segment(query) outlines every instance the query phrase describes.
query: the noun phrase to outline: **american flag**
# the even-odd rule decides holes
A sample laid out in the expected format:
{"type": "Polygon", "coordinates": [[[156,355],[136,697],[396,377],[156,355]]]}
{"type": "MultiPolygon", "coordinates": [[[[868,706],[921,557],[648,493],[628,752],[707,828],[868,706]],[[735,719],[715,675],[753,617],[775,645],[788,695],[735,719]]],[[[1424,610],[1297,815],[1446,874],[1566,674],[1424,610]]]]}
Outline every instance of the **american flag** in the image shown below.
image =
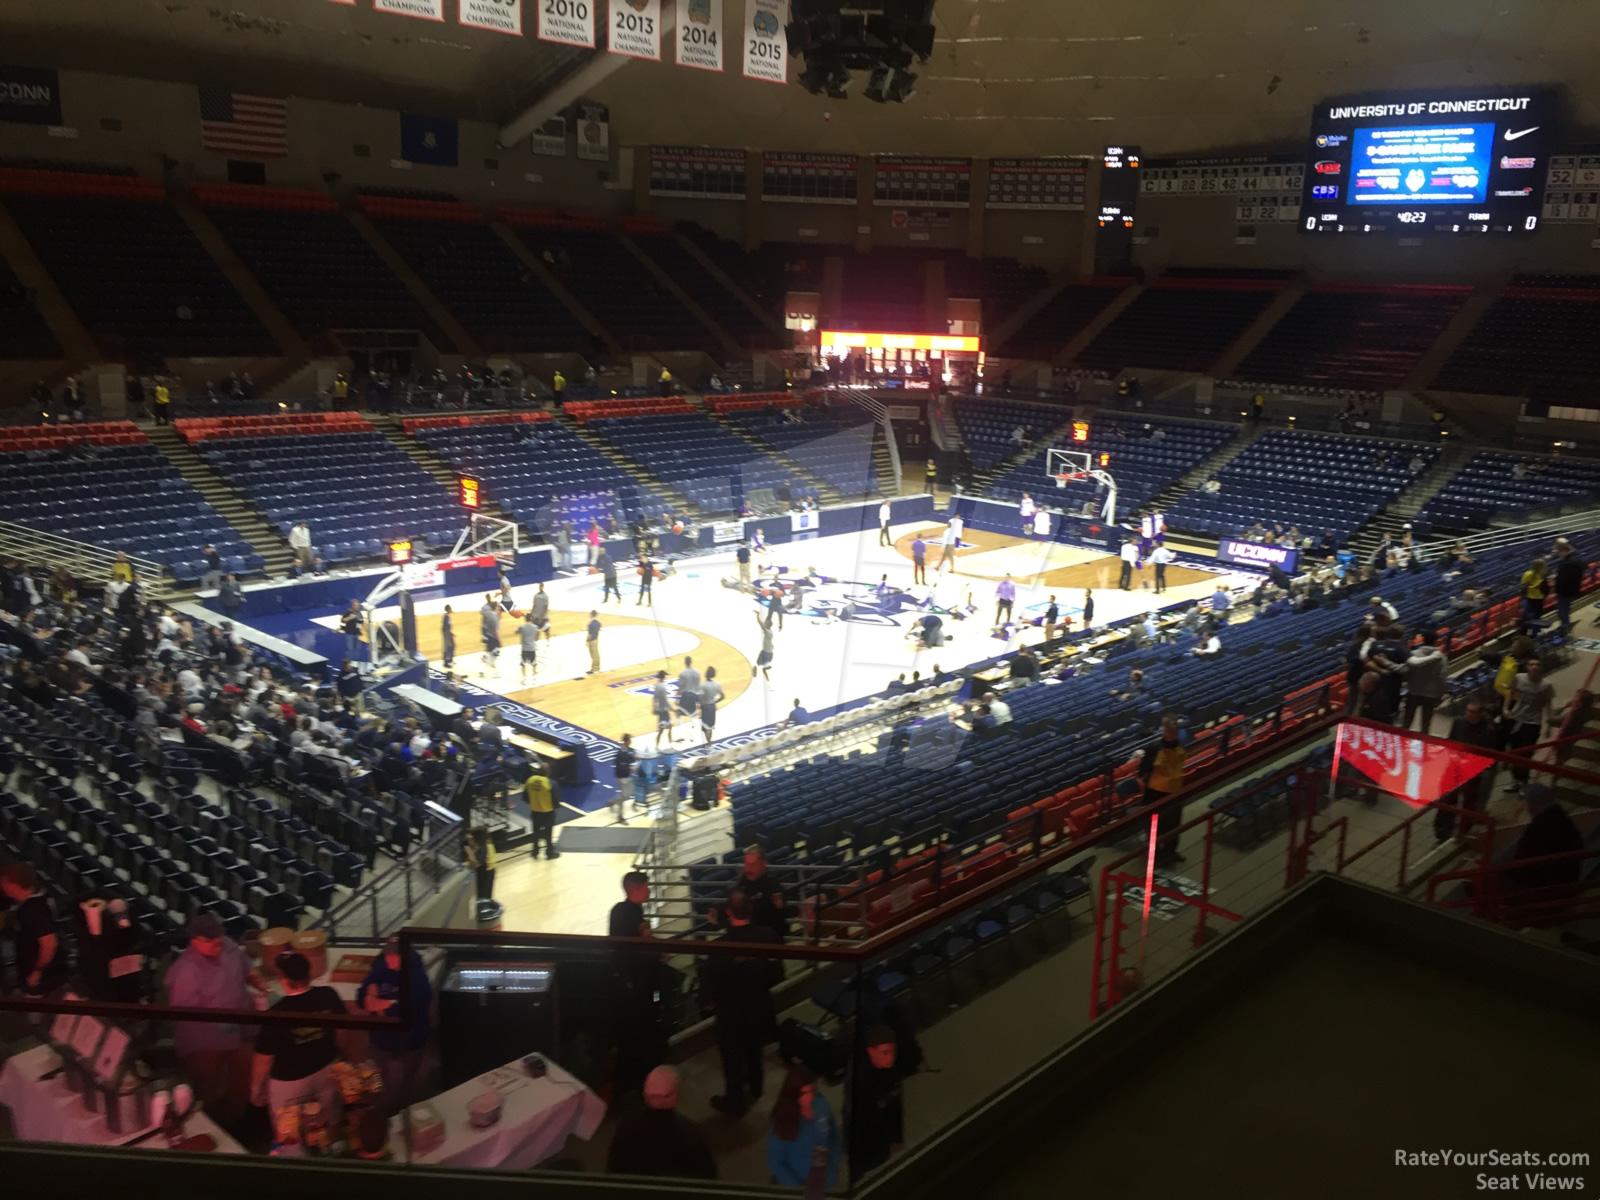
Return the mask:
{"type": "Polygon", "coordinates": [[[226,153],[239,153],[261,157],[274,157],[287,155],[287,102],[283,99],[229,92],[223,89],[199,88],[203,147],[209,150],[226,153]]]}

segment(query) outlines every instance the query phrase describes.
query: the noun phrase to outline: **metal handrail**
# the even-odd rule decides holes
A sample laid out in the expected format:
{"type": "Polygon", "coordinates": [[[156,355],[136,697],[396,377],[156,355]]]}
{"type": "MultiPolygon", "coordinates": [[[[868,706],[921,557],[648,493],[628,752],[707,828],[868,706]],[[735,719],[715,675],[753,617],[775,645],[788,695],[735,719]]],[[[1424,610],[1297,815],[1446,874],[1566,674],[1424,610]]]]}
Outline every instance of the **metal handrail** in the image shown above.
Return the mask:
{"type": "MultiPolygon", "coordinates": [[[[0,519],[0,552],[42,566],[61,566],[96,579],[110,579],[116,558],[116,551],[0,519]]],[[[167,594],[165,565],[154,560],[124,554],[127,560],[139,574],[152,598],[162,598],[167,594]]]]}
{"type": "Polygon", "coordinates": [[[1426,549],[1432,550],[1461,542],[1470,553],[1494,549],[1534,539],[1544,535],[1561,535],[1581,533],[1600,527],[1600,508],[1590,508],[1579,512],[1521,525],[1488,530],[1460,538],[1442,537],[1425,543],[1426,549]]]}

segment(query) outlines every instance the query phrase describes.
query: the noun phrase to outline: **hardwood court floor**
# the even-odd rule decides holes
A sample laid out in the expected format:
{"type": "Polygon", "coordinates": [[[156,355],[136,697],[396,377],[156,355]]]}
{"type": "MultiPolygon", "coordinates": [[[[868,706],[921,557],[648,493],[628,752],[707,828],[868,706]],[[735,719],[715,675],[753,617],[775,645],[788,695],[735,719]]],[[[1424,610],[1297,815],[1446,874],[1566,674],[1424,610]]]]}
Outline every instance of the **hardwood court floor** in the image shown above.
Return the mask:
{"type": "MultiPolygon", "coordinates": [[[[1117,556],[1082,548],[1027,539],[1017,536],[970,529],[963,532],[963,541],[973,545],[958,552],[956,574],[996,580],[1008,573],[1020,584],[1069,590],[1081,589],[1110,590],[1117,589],[1121,563],[1117,556]]],[[[1167,568],[1168,588],[1213,581],[1215,574],[1173,564],[1167,568]]],[[[928,546],[925,560],[931,577],[943,548],[936,541],[944,525],[931,525],[920,530],[928,546]]],[[[914,529],[896,539],[896,550],[909,561],[911,555],[910,546],[919,531],[914,529]]],[[[1141,580],[1153,585],[1153,567],[1147,565],[1142,574],[1135,573],[1134,586],[1138,590],[1141,580]]]]}
{"type": "MultiPolygon", "coordinates": [[[[649,690],[659,669],[675,679],[686,655],[692,655],[699,670],[715,665],[725,692],[722,708],[742,696],[751,682],[751,660],[725,641],[696,629],[632,614],[614,604],[600,610],[602,668],[610,655],[626,663],[590,676],[586,639],[588,612],[550,609],[552,638],[539,643],[539,682],[513,691],[520,661],[519,618],[503,618],[498,673],[507,698],[553,714],[606,738],[619,739],[624,732],[653,735],[656,727],[649,690]]],[[[456,646],[455,672],[470,680],[480,679],[484,671],[479,613],[464,600],[452,617],[456,646]]],[[[441,614],[418,614],[416,618],[418,649],[435,663],[441,662],[441,614]]]]}

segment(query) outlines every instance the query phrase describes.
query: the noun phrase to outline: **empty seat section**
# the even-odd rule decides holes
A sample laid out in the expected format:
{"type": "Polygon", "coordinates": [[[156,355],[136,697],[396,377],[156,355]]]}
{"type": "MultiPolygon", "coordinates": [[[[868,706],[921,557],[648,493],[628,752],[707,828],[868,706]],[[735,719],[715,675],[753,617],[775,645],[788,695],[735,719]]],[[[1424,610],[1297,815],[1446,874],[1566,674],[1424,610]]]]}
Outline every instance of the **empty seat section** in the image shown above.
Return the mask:
{"type": "Polygon", "coordinates": [[[637,482],[626,470],[564,426],[551,420],[524,425],[486,423],[457,426],[455,418],[441,418],[439,426],[419,428],[417,439],[457,469],[477,475],[498,504],[530,530],[551,537],[563,521],[577,536],[587,530],[592,520],[606,530],[623,529],[631,522],[660,513],[670,506],[661,494],[637,482]]]}
{"type": "Polygon", "coordinates": [[[436,549],[453,546],[465,523],[453,493],[382,435],[352,414],[334,414],[342,420],[329,424],[311,421],[248,425],[268,419],[250,417],[198,423],[184,432],[193,438],[198,453],[261,511],[284,537],[301,520],[308,524],[317,554],[329,564],[384,554],[387,540],[397,537],[421,538],[436,549]]]}
{"type": "Polygon", "coordinates": [[[1133,281],[1108,278],[1070,285],[1061,290],[1019,326],[998,352],[1004,356],[1017,358],[1052,359],[1133,281]]]}
{"type": "Polygon", "coordinates": [[[945,261],[945,292],[950,298],[981,299],[984,329],[991,329],[1046,286],[1049,274],[1043,267],[1025,265],[1010,257],[992,257],[974,258],[958,254],[945,261]]]}
{"type": "Polygon", "coordinates": [[[36,307],[35,298],[14,273],[10,265],[4,258],[0,258],[0,360],[45,360],[62,357],[62,351],[53,334],[36,307]]]}
{"type": "Polygon", "coordinates": [[[1187,273],[1169,273],[1145,289],[1092,340],[1076,361],[1082,366],[1114,373],[1128,367],[1208,372],[1219,355],[1266,307],[1285,283],[1281,278],[1248,276],[1198,276],[1187,273]]]}
{"type": "Polygon", "coordinates": [[[587,425],[649,472],[676,487],[704,514],[735,512],[745,499],[755,503],[781,501],[784,494],[808,497],[816,492],[794,471],[717,424],[712,418],[699,411],[642,416],[593,418],[587,425]]]}
{"type": "Polygon", "coordinates": [[[1194,489],[1166,514],[1169,526],[1219,536],[1235,536],[1252,523],[1296,525],[1308,536],[1332,530],[1341,543],[1406,488],[1437,454],[1437,445],[1273,430],[1268,432],[1225,467],[1217,478],[1222,488],[1217,495],[1194,489]],[[1414,461],[1421,469],[1413,474],[1414,461]]]}
{"type": "Polygon", "coordinates": [[[820,477],[846,499],[877,492],[878,481],[873,456],[873,439],[876,427],[871,415],[857,405],[847,404],[790,406],[786,412],[773,404],[731,409],[724,415],[750,436],[770,446],[814,476],[820,477]]]}
{"type": "Polygon", "coordinates": [[[632,230],[630,236],[717,324],[742,346],[753,348],[772,348],[780,344],[778,336],[671,234],[657,227],[646,224],[632,230]]]}
{"type": "Polygon", "coordinates": [[[439,300],[474,335],[486,352],[566,351],[589,345],[591,336],[565,306],[485,223],[478,211],[466,205],[433,200],[408,200],[362,195],[358,204],[439,300]]]}
{"type": "MultiPolygon", "coordinates": [[[[1056,448],[1087,450],[1098,464],[1101,453],[1108,456],[1106,468],[1117,482],[1119,511],[1127,513],[1148,501],[1237,437],[1237,427],[1196,422],[1154,421],[1100,413],[1091,419],[1090,441],[1079,445],[1056,441],[1056,448]]],[[[1018,500],[1025,490],[1044,503],[1071,511],[1082,511],[1086,504],[1103,500],[1101,485],[1090,479],[1070,482],[1065,488],[1056,488],[1054,479],[1048,475],[1048,448],[1042,446],[991,483],[987,493],[999,499],[1018,500]]]]}
{"type": "Polygon", "coordinates": [[[320,193],[214,184],[196,186],[194,192],[216,225],[300,333],[326,350],[326,332],[333,329],[421,331],[441,350],[454,351],[454,346],[350,223],[330,197],[320,193]]]}
{"type": "Polygon", "coordinates": [[[722,349],[716,339],[597,218],[575,217],[504,208],[500,214],[529,248],[543,259],[550,270],[626,349],[640,351],[701,349],[712,352],[722,349]]]}
{"type": "Polygon", "coordinates": [[[224,558],[227,568],[240,575],[259,571],[264,564],[253,548],[130,422],[111,422],[90,426],[11,427],[0,441],[0,510],[7,521],[165,565],[180,579],[195,581],[205,572],[202,550],[209,541],[224,558]]]}
{"type": "Polygon", "coordinates": [[[1062,409],[997,399],[958,396],[953,399],[953,413],[975,468],[984,472],[1024,448],[1026,444],[1058,427],[1070,415],[1062,409]],[[1015,435],[1020,428],[1023,436],[1019,440],[1015,435]]]}
{"type": "Polygon", "coordinates": [[[1600,380],[1600,276],[1523,276],[1504,289],[1445,364],[1432,385],[1440,389],[1524,397],[1539,404],[1572,404],[1592,406],[1600,380]]]}
{"type": "Polygon", "coordinates": [[[168,205],[160,184],[138,178],[0,169],[0,195],[39,258],[103,352],[119,356],[272,356],[279,348],[176,211],[168,205]]]}
{"type": "Polygon", "coordinates": [[[1417,519],[1435,526],[1457,529],[1487,526],[1493,518],[1501,517],[1521,523],[1532,519],[1537,510],[1600,502],[1600,461],[1483,451],[1474,455],[1419,512],[1417,519]]]}
{"type": "Polygon", "coordinates": [[[1435,341],[1469,294],[1470,288],[1443,286],[1400,286],[1381,289],[1324,286],[1305,293],[1274,326],[1258,346],[1243,360],[1236,373],[1244,380],[1382,391],[1399,386],[1417,361],[1435,341]]]}

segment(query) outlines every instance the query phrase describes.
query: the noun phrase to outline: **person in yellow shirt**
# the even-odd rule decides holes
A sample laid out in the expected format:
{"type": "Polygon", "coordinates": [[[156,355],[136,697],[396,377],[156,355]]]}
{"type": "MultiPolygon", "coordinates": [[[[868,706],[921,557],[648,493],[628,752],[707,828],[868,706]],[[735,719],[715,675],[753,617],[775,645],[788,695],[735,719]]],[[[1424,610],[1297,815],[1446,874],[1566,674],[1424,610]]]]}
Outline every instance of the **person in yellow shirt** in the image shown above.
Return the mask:
{"type": "Polygon", "coordinates": [[[1547,564],[1544,558],[1535,558],[1521,577],[1521,589],[1523,605],[1522,628],[1525,633],[1536,633],[1542,626],[1542,612],[1546,596],[1547,574],[1547,564]]]}
{"type": "Polygon", "coordinates": [[[552,375],[552,390],[555,402],[559,408],[562,404],[566,380],[558,368],[552,375]]]}
{"type": "Polygon", "coordinates": [[[154,389],[154,419],[157,425],[167,425],[170,420],[170,391],[164,382],[158,381],[154,389]]]}
{"type": "Polygon", "coordinates": [[[524,784],[525,797],[530,811],[533,838],[531,855],[537,859],[542,842],[548,860],[560,857],[553,844],[554,808],[554,787],[545,772],[544,764],[536,759],[524,784]]]}
{"type": "Polygon", "coordinates": [[[117,551],[111,570],[111,578],[116,581],[131,583],[133,576],[133,568],[123,551],[117,551]]]}
{"type": "Polygon", "coordinates": [[[348,380],[341,374],[336,375],[331,388],[331,393],[334,409],[343,409],[348,396],[349,388],[348,380]]]}
{"type": "Polygon", "coordinates": [[[672,394],[673,378],[669,369],[663,366],[659,378],[659,389],[661,397],[668,397],[672,394]]]}
{"type": "Polygon", "coordinates": [[[1180,739],[1177,722],[1169,718],[1162,721],[1162,737],[1143,751],[1138,773],[1144,784],[1144,798],[1147,803],[1161,804],[1157,825],[1156,864],[1164,867],[1184,861],[1178,852],[1178,829],[1182,815],[1182,803],[1161,803],[1182,790],[1187,751],[1180,739]]]}

